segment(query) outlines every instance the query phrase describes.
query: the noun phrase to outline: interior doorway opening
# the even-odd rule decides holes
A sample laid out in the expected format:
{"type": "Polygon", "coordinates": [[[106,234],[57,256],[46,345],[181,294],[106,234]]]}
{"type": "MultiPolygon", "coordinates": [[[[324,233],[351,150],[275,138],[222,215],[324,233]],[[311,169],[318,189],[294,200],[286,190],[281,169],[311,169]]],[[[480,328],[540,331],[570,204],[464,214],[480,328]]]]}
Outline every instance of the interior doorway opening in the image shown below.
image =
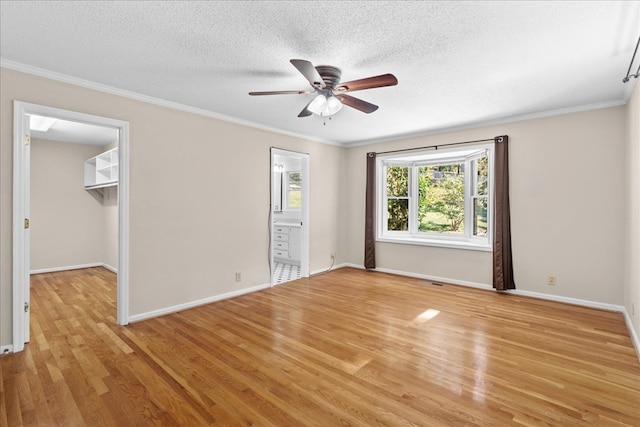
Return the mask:
{"type": "Polygon", "coordinates": [[[272,148],[271,153],[270,171],[271,193],[270,226],[271,235],[270,248],[271,282],[272,286],[309,276],[309,158],[308,154],[272,148]]]}
{"type": "MultiPolygon", "coordinates": [[[[82,190],[90,191],[95,198],[107,196],[107,204],[111,209],[112,222],[115,226],[113,239],[114,253],[110,261],[103,262],[108,269],[117,270],[116,323],[123,325],[128,323],[128,279],[129,275],[128,236],[128,181],[129,124],[123,121],[45,106],[14,101],[14,175],[13,198],[13,333],[12,351],[17,352],[23,350],[24,344],[30,340],[30,276],[32,272],[31,199],[31,167],[33,142],[43,140],[56,140],[55,130],[46,137],[47,130],[32,129],[32,121],[47,121],[84,129],[102,130],[109,134],[112,141],[93,151],[100,151],[105,148],[113,162],[105,167],[100,166],[100,171],[94,169],[93,173],[103,174],[102,184],[117,183],[117,190],[111,185],[97,185],[94,180],[92,190],[86,187],[88,175],[87,166],[82,163],[78,164],[80,180],[77,184],[82,190]],[[82,179],[83,173],[85,179],[83,184],[82,179]]],[[[53,271],[83,266],[62,263],[57,270],[52,264],[60,261],[47,261],[51,265],[41,264],[45,267],[36,268],[36,272],[53,271]]],[[[65,133],[59,130],[65,126],[58,126],[58,132],[65,133]]]]}

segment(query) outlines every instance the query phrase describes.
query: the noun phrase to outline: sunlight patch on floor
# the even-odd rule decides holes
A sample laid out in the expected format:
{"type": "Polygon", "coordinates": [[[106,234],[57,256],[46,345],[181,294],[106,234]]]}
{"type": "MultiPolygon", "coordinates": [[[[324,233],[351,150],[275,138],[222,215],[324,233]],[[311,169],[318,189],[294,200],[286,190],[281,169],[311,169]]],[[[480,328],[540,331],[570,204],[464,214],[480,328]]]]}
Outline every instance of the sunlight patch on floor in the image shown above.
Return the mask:
{"type": "Polygon", "coordinates": [[[420,324],[425,323],[430,320],[437,316],[440,312],[439,310],[432,309],[428,309],[416,317],[413,321],[413,323],[415,323],[420,324]]]}

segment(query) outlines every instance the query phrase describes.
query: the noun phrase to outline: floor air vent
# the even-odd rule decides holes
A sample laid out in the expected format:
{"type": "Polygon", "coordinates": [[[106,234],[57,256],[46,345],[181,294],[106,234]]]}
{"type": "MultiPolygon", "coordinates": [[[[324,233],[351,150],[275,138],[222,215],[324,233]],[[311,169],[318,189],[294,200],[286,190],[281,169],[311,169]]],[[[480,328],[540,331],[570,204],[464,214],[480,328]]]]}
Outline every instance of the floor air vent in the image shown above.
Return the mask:
{"type": "Polygon", "coordinates": [[[421,280],[417,283],[425,285],[439,286],[441,287],[445,285],[442,283],[428,281],[424,280],[421,280]]]}

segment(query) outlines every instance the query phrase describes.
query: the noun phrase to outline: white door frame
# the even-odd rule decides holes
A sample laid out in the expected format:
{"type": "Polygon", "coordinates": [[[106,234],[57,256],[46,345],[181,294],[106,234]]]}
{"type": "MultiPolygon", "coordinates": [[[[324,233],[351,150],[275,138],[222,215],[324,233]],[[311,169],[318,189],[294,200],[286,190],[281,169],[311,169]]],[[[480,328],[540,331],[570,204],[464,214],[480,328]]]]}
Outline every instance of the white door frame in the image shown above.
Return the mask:
{"type": "Polygon", "coordinates": [[[25,227],[25,219],[29,219],[30,193],[30,138],[29,115],[34,114],[83,123],[118,129],[119,159],[118,203],[118,220],[119,224],[118,243],[117,310],[117,324],[122,325],[129,324],[129,123],[124,121],[14,100],[13,191],[13,337],[12,350],[16,352],[24,350],[24,343],[29,341],[29,319],[30,311],[28,307],[30,295],[30,236],[29,229],[25,227]]]}
{"type": "MultiPolygon", "coordinates": [[[[300,159],[302,164],[301,172],[302,176],[302,185],[301,232],[302,236],[301,249],[301,277],[309,277],[310,273],[309,252],[309,247],[310,243],[309,238],[310,189],[310,171],[309,162],[310,158],[309,154],[303,153],[271,147],[270,154],[270,165],[269,169],[270,177],[269,182],[272,182],[274,160],[275,156],[295,157],[300,159]]],[[[269,264],[272,271],[274,266],[273,245],[274,224],[273,217],[273,196],[274,192],[272,187],[270,190],[270,220],[269,264]]],[[[273,271],[270,272],[271,287],[275,284],[273,271]]]]}

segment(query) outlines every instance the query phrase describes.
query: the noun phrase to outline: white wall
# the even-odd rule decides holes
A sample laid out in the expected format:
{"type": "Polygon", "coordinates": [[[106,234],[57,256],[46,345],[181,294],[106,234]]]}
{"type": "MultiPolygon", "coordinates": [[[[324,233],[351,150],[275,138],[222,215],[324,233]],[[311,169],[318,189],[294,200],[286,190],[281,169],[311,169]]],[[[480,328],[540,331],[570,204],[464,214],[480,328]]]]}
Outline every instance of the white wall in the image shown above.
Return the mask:
{"type": "MultiPolygon", "coordinates": [[[[626,167],[627,172],[625,180],[626,184],[625,198],[626,202],[625,233],[626,237],[625,244],[626,265],[624,271],[624,303],[627,313],[630,317],[636,340],[640,335],[640,85],[636,81],[632,81],[635,86],[634,92],[627,106],[627,118],[626,135],[627,140],[626,151],[626,167]]],[[[640,356],[640,347],[637,347],[638,352],[640,356]]],[[[636,341],[636,346],[640,344],[636,341]]]]}
{"type": "Polygon", "coordinates": [[[345,198],[341,174],[344,169],[344,149],[235,124],[14,71],[0,68],[0,326],[0,346],[11,343],[12,244],[11,240],[13,99],[127,121],[130,128],[130,315],[142,315],[153,311],[271,283],[268,258],[270,146],[310,154],[310,271],[318,271],[330,267],[330,253],[344,254],[344,213],[339,207],[339,201],[345,198]],[[242,272],[242,282],[235,283],[235,272],[242,272]]]}
{"type": "Polygon", "coordinates": [[[33,138],[31,146],[31,213],[30,217],[31,243],[31,271],[69,267],[102,262],[104,250],[104,211],[101,200],[97,199],[84,189],[84,161],[100,153],[102,148],[89,145],[41,140],[33,138]]]}
{"type": "MultiPolygon", "coordinates": [[[[348,238],[347,262],[363,265],[365,173],[365,153],[490,138],[505,134],[509,136],[511,209],[515,279],[517,289],[608,304],[623,305],[624,211],[625,106],[570,114],[352,148],[347,151],[349,168],[345,182],[349,183],[347,208],[348,238]],[[548,275],[557,275],[557,286],[546,285],[548,275]]],[[[491,253],[377,242],[377,268],[451,279],[461,282],[488,285],[492,283],[491,253]]]]}

